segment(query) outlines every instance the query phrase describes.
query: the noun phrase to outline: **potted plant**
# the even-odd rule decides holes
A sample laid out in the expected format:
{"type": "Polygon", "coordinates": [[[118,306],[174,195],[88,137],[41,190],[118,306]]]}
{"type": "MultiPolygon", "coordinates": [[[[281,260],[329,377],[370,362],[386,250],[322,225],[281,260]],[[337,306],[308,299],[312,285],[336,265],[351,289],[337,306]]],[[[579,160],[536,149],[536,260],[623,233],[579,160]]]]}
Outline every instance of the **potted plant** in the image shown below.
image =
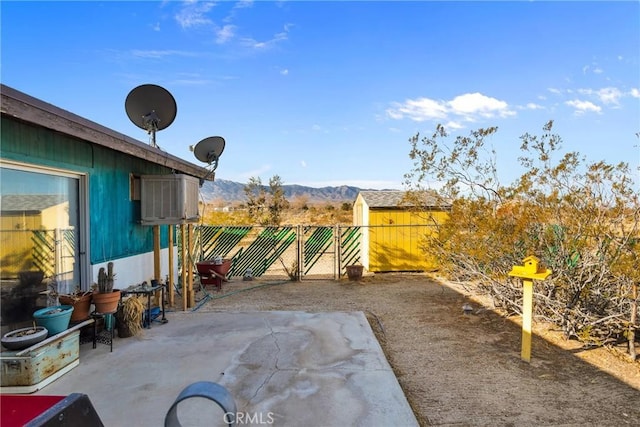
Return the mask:
{"type": "Polygon", "coordinates": [[[2,337],[1,342],[3,346],[9,350],[21,350],[36,344],[47,338],[49,332],[44,326],[35,326],[35,323],[33,327],[31,327],[18,329],[7,333],[2,337]]]}
{"type": "Polygon", "coordinates": [[[113,262],[108,262],[106,272],[104,267],[99,268],[97,290],[93,292],[92,297],[96,312],[101,313],[112,313],[116,311],[120,298],[120,289],[113,289],[114,283],[113,262]]]}
{"type": "Polygon", "coordinates": [[[358,281],[363,278],[362,277],[363,273],[363,269],[364,267],[360,264],[352,264],[354,265],[350,265],[346,266],[346,270],[349,280],[354,281],[358,281]]]}
{"type": "Polygon", "coordinates": [[[71,318],[71,322],[76,322],[83,321],[89,318],[90,307],[92,300],[92,291],[81,291],[78,287],[73,294],[62,294],[58,295],[58,300],[61,305],[72,305],[74,309],[71,318]]]}
{"type": "Polygon", "coordinates": [[[69,305],[57,305],[59,306],[46,307],[38,310],[33,313],[33,317],[37,326],[41,326],[47,329],[48,333],[48,336],[52,336],[62,332],[68,329],[71,317],[73,311],[73,307],[69,305]]]}
{"type": "Polygon", "coordinates": [[[136,335],[142,328],[142,322],[145,306],[140,297],[133,295],[124,299],[118,308],[116,315],[118,334],[120,338],[130,337],[136,335]]]}

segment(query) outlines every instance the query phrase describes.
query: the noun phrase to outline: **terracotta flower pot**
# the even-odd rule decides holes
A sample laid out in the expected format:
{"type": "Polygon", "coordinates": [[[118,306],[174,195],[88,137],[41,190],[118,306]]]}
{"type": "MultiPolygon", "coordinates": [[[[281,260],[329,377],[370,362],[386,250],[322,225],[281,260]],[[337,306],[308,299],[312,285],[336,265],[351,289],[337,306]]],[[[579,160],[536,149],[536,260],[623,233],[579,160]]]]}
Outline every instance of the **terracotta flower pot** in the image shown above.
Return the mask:
{"type": "Polygon", "coordinates": [[[119,289],[114,289],[113,292],[107,293],[102,293],[94,292],[92,299],[95,306],[95,311],[101,313],[111,313],[116,311],[120,300],[121,293],[119,289]]]}
{"type": "Polygon", "coordinates": [[[60,304],[73,306],[74,308],[73,312],[71,316],[71,322],[77,322],[85,320],[89,318],[90,307],[92,300],[92,292],[86,292],[81,294],[67,295],[59,295],[58,299],[60,304]]]}

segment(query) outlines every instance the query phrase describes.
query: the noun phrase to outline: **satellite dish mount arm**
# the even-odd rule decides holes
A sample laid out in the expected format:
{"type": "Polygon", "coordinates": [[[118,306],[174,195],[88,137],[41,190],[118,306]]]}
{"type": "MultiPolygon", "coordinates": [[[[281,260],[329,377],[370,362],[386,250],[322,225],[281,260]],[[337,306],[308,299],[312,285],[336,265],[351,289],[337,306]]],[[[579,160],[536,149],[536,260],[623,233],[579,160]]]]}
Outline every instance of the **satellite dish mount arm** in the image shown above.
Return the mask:
{"type": "Polygon", "coordinates": [[[152,110],[151,112],[143,116],[142,116],[144,127],[148,132],[149,135],[151,135],[151,144],[153,147],[157,147],[156,140],[156,133],[159,128],[160,119],[155,110],[152,110]]]}
{"type": "Polygon", "coordinates": [[[211,167],[211,171],[215,171],[217,168],[219,160],[219,158],[216,154],[211,152],[210,154],[209,152],[207,159],[210,166],[211,167]]]}
{"type": "Polygon", "coordinates": [[[219,159],[219,157],[212,153],[208,154],[209,171],[205,177],[201,180],[201,186],[204,181],[205,181],[211,176],[212,176],[217,168],[219,159]]]}
{"type": "Polygon", "coordinates": [[[225,145],[224,138],[217,136],[206,138],[200,141],[193,149],[195,157],[202,162],[208,164],[209,173],[203,178],[203,181],[212,176],[218,165],[219,159],[224,149],[225,145]]]}

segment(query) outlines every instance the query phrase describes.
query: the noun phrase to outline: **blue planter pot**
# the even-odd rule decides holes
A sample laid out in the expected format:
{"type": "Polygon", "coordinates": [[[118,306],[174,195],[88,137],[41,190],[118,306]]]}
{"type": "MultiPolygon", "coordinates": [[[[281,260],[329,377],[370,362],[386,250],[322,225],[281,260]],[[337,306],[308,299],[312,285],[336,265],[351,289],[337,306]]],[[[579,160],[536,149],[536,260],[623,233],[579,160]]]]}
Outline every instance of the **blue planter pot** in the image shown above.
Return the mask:
{"type": "Polygon", "coordinates": [[[49,332],[48,336],[52,336],[64,331],[68,328],[73,310],[73,306],[69,305],[61,305],[57,306],[48,307],[35,311],[33,315],[37,325],[45,327],[49,332]]]}

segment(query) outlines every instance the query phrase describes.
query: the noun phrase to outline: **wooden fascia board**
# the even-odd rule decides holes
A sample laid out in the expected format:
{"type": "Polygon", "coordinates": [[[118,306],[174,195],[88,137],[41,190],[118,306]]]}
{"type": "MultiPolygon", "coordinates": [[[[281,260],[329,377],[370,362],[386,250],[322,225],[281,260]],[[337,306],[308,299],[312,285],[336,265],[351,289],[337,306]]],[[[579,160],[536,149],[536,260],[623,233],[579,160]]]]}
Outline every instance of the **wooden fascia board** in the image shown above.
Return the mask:
{"type": "Polygon", "coordinates": [[[190,163],[172,155],[91,121],[27,95],[6,86],[1,85],[1,95],[0,112],[4,115],[32,124],[50,129],[77,138],[160,165],[170,168],[176,171],[203,179],[213,180],[214,175],[204,168],[190,163]]]}

